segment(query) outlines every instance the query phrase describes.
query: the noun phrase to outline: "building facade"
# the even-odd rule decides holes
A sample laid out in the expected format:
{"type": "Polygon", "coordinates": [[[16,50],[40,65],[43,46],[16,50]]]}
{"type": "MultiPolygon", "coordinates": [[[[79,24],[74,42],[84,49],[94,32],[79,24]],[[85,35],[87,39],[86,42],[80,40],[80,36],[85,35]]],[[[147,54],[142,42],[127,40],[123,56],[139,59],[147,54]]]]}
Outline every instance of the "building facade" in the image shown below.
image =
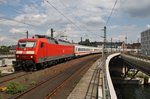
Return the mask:
{"type": "Polygon", "coordinates": [[[143,55],[147,55],[150,56],[150,29],[147,30],[142,32],[141,35],[141,52],[143,55]]]}

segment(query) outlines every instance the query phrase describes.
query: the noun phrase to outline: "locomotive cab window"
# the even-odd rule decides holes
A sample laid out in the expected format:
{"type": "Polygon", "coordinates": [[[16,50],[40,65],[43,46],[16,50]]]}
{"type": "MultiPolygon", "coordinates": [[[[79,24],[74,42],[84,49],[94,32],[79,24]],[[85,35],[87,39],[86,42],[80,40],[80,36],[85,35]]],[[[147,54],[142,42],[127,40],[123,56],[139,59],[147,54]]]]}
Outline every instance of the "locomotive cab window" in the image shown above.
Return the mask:
{"type": "Polygon", "coordinates": [[[31,48],[35,47],[36,42],[34,41],[22,41],[18,43],[18,47],[23,48],[28,47],[26,48],[31,48]]]}
{"type": "Polygon", "coordinates": [[[45,47],[44,46],[44,43],[42,41],[40,47],[41,48],[45,47]]]}

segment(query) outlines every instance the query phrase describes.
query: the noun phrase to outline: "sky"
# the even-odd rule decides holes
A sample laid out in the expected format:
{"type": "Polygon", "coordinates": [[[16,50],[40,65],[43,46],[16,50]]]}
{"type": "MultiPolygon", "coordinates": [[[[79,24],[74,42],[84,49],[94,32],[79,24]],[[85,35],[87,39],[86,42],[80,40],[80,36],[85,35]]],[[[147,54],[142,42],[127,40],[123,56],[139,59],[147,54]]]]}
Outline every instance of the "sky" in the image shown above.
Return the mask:
{"type": "Polygon", "coordinates": [[[150,0],[118,0],[114,8],[115,0],[0,0],[0,45],[13,45],[17,44],[17,40],[26,37],[26,31],[28,31],[30,38],[36,34],[43,35],[50,35],[50,29],[53,28],[55,32],[54,33],[54,37],[56,38],[67,39],[65,38],[61,38],[61,36],[66,36],[69,41],[79,42],[82,36],[83,40],[88,39],[91,41],[103,41],[103,37],[104,33],[103,29],[105,25],[107,28],[106,32],[107,34],[107,41],[110,41],[112,37],[112,42],[125,41],[125,37],[127,37],[127,43],[135,43],[140,41],[140,33],[150,28],[150,0]],[[113,13],[111,15],[112,9],[114,7],[113,13]]]}

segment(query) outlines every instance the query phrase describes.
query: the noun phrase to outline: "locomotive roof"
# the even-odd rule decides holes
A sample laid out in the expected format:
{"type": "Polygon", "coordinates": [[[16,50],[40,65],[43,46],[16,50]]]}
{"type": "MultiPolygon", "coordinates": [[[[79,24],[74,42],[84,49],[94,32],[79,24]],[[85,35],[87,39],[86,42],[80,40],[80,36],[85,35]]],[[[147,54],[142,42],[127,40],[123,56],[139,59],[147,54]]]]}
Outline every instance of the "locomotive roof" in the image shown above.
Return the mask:
{"type": "Polygon", "coordinates": [[[44,35],[35,35],[34,38],[27,38],[21,39],[18,41],[22,41],[26,40],[24,41],[29,40],[34,41],[34,40],[39,38],[43,38],[47,39],[49,43],[55,44],[66,45],[73,45],[68,41],[67,41],[59,39],[58,40],[54,38],[44,35]]]}
{"type": "Polygon", "coordinates": [[[45,38],[50,39],[54,39],[54,38],[44,35],[36,35],[33,37],[38,38],[45,38]]]}
{"type": "Polygon", "coordinates": [[[57,39],[44,35],[35,35],[35,38],[46,38],[50,44],[51,43],[63,45],[70,45],[72,44],[68,41],[67,41],[60,39],[57,40],[57,39]]]}
{"type": "Polygon", "coordinates": [[[27,40],[31,41],[35,41],[35,39],[31,38],[22,38],[24,39],[19,39],[19,41],[27,41],[27,40]]]}

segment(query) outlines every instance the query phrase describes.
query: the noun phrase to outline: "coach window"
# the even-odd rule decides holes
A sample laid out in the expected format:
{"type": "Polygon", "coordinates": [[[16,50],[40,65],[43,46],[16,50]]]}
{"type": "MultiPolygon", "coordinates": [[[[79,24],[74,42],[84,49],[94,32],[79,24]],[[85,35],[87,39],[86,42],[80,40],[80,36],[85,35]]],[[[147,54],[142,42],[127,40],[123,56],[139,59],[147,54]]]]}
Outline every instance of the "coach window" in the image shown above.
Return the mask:
{"type": "Polygon", "coordinates": [[[78,51],[78,48],[76,48],[76,51],[78,51]]]}
{"type": "Polygon", "coordinates": [[[40,46],[42,49],[44,47],[44,43],[42,42],[40,46]]]}

